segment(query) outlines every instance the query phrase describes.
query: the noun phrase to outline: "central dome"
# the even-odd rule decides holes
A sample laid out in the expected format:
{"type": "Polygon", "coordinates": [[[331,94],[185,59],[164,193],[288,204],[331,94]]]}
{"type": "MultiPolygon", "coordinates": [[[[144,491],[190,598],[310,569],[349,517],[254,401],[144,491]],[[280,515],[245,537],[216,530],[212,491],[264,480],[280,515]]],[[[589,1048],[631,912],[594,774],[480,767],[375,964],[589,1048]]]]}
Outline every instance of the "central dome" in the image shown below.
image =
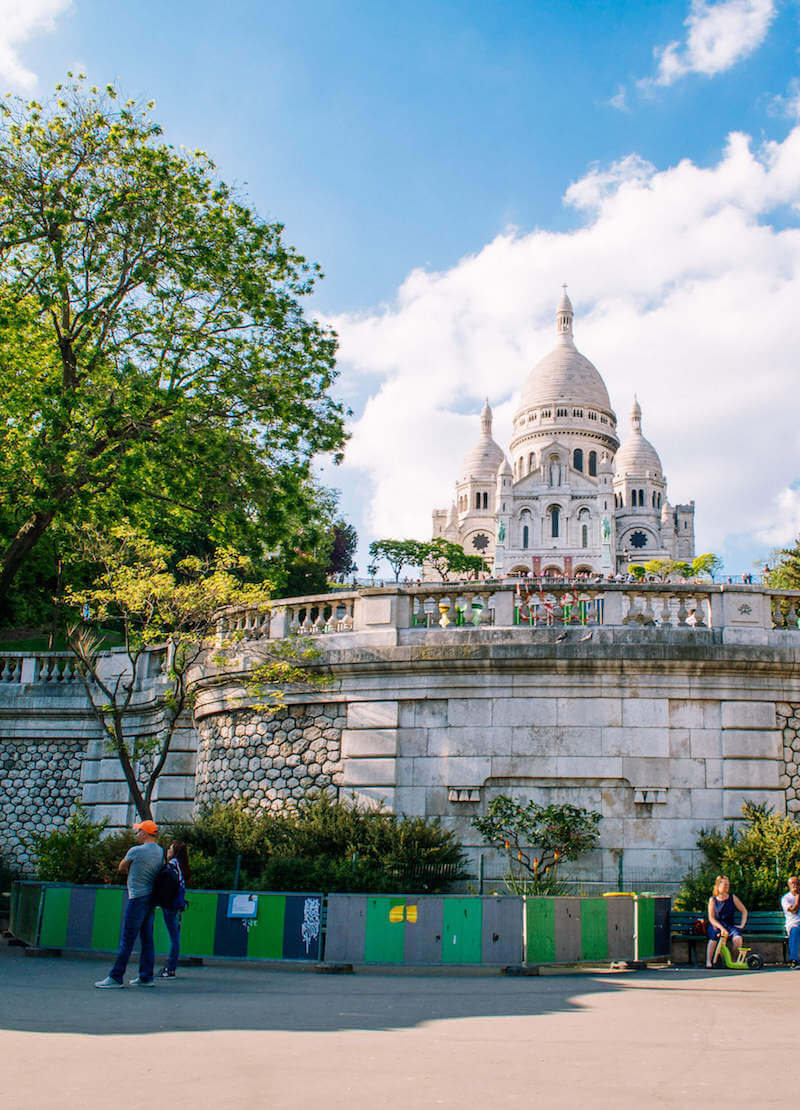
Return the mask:
{"type": "Polygon", "coordinates": [[[557,311],[558,345],[536,365],[522,390],[520,408],[525,409],[549,403],[567,402],[611,411],[608,391],[596,367],[575,348],[572,333],[573,306],[564,290],[557,311]]]}

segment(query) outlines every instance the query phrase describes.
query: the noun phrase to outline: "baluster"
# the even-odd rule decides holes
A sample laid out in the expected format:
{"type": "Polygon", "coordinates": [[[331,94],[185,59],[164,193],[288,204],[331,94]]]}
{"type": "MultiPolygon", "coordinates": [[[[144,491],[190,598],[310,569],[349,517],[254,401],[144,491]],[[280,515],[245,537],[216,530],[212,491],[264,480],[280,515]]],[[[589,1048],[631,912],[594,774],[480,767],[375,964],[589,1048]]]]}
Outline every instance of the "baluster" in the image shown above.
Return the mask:
{"type": "Polygon", "coordinates": [[[694,596],[696,601],[695,618],[695,626],[699,628],[707,628],[710,622],[709,615],[709,606],[708,595],[702,594],[698,594],[694,596]]]}
{"type": "Polygon", "coordinates": [[[654,626],[656,623],[656,618],[654,610],[654,603],[656,599],[650,592],[643,595],[643,607],[642,612],[643,624],[647,626],[654,626]]]}
{"type": "Polygon", "coordinates": [[[437,606],[440,617],[437,623],[443,628],[448,627],[452,622],[449,615],[452,608],[450,600],[446,595],[440,595],[437,600],[437,606]]]}
{"type": "Polygon", "coordinates": [[[798,626],[798,620],[795,600],[793,598],[789,598],[788,603],[788,609],[786,613],[786,628],[789,630],[795,630],[798,626]]]}
{"type": "Polygon", "coordinates": [[[627,625],[632,623],[636,623],[636,619],[639,614],[637,606],[638,600],[638,594],[632,591],[631,593],[622,593],[623,601],[627,606],[627,611],[621,621],[621,625],[627,625]]]}
{"type": "Polygon", "coordinates": [[[472,623],[475,628],[480,627],[482,623],[488,623],[489,617],[489,594],[482,593],[474,596],[472,603],[472,623]]]}
{"type": "Polygon", "coordinates": [[[773,629],[782,628],[782,614],[780,608],[780,599],[773,595],[770,599],[770,610],[773,629]]]}
{"type": "Polygon", "coordinates": [[[465,627],[474,623],[473,599],[475,595],[465,592],[462,599],[464,604],[461,613],[461,621],[465,627]]]}
{"type": "Polygon", "coordinates": [[[677,597],[678,606],[677,613],[677,625],[680,627],[686,627],[689,611],[686,604],[686,596],[680,593],[677,597]]]}

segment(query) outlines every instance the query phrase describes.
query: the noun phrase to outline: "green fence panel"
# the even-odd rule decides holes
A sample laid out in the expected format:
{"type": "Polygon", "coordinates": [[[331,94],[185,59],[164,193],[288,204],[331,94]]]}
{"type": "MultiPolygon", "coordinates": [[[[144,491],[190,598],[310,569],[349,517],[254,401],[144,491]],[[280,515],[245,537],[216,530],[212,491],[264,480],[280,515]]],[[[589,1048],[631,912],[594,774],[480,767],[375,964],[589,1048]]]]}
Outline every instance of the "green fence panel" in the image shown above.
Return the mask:
{"type": "Polygon", "coordinates": [[[555,963],[555,924],[553,899],[532,897],[526,899],[525,911],[526,915],[526,940],[525,963],[555,963]]]}
{"type": "Polygon", "coordinates": [[[108,887],[98,889],[96,893],[93,924],[91,938],[91,949],[106,951],[116,950],[119,944],[125,892],[123,888],[108,887]]]}
{"type": "Polygon", "coordinates": [[[247,936],[247,958],[281,959],[283,955],[283,941],[286,900],[285,895],[273,895],[259,894],[258,913],[254,924],[249,928],[247,936]]]}
{"type": "Polygon", "coordinates": [[[607,920],[606,901],[602,897],[592,898],[586,897],[581,900],[581,960],[603,960],[607,958],[608,952],[607,920]]]}
{"type": "Polygon", "coordinates": [[[41,883],[20,882],[14,884],[12,888],[10,926],[11,931],[15,937],[31,945],[37,944],[37,933],[41,900],[43,896],[43,888],[41,883]]]}
{"type": "Polygon", "coordinates": [[[65,946],[71,893],[71,886],[51,886],[44,889],[44,903],[39,941],[39,946],[47,948],[61,948],[65,946]]]}
{"type": "Polygon", "coordinates": [[[638,911],[638,956],[641,961],[653,957],[655,953],[655,899],[646,897],[637,897],[638,911]]]}
{"type": "Polygon", "coordinates": [[[404,962],[405,899],[401,897],[378,896],[368,897],[367,902],[364,960],[368,963],[400,963],[404,962]]]}
{"type": "Polygon", "coordinates": [[[187,907],[183,914],[181,934],[181,951],[184,956],[213,956],[218,896],[217,892],[187,891],[187,907]]]}
{"type": "Polygon", "coordinates": [[[480,897],[472,897],[460,898],[448,897],[444,899],[443,914],[442,959],[443,963],[480,963],[482,948],[482,906],[480,897]]]}

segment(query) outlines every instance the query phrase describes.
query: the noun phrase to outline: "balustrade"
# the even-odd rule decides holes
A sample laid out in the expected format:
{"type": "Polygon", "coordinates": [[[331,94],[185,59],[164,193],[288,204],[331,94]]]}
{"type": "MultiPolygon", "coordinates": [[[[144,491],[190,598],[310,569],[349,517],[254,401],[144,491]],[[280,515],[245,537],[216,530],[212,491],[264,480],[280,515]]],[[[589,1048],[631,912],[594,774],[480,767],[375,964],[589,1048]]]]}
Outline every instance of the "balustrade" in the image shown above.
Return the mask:
{"type": "Polygon", "coordinates": [[[21,679],[22,663],[22,657],[10,655],[0,656],[0,682],[9,683],[20,683],[21,679]]]}
{"type": "MultiPolygon", "coordinates": [[[[716,628],[728,610],[719,600],[732,586],[708,584],[590,584],[542,583],[538,589],[510,584],[462,583],[363,591],[276,600],[269,611],[262,609],[229,610],[220,615],[217,630],[219,637],[254,641],[293,634],[319,636],[359,631],[368,634],[372,628],[439,628],[457,636],[460,630],[488,627],[617,626],[650,629],[710,629],[713,598],[716,628]],[[375,625],[370,624],[372,613],[381,613],[375,625]]],[[[34,682],[68,687],[81,681],[75,660],[69,653],[50,652],[40,653],[0,653],[0,687],[14,693],[34,682]]],[[[753,615],[752,627],[800,633],[800,591],[768,590],[758,586],[737,587],[731,613],[753,615]]],[[[156,646],[150,651],[142,673],[143,682],[164,676],[167,662],[166,648],[156,646]]]]}
{"type": "Polygon", "coordinates": [[[459,628],[470,627],[475,628],[492,624],[494,619],[494,610],[488,606],[493,590],[484,588],[461,588],[457,590],[433,591],[429,594],[416,593],[413,599],[411,618],[411,627],[430,627],[437,625],[442,628],[459,628]]]}
{"type": "Polygon", "coordinates": [[[36,657],[36,661],[34,673],[34,681],[46,683],[54,683],[63,684],[76,683],[80,682],[76,660],[72,656],[64,654],[49,654],[36,657]]]}
{"type": "Polygon", "coordinates": [[[776,629],[797,630],[800,623],[800,597],[796,593],[778,592],[772,592],[770,598],[770,610],[772,627],[776,629]]]}

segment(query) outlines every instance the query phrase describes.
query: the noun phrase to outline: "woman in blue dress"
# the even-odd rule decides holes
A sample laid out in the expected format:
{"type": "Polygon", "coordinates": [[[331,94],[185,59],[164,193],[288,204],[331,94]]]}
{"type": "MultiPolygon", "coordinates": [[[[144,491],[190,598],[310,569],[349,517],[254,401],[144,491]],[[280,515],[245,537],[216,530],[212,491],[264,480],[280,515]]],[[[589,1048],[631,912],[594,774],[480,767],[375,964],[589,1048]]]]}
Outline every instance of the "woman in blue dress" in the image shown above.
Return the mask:
{"type": "Polygon", "coordinates": [[[733,957],[737,959],[742,943],[742,931],[745,927],[748,915],[747,909],[737,896],[730,891],[730,882],[728,877],[720,875],[716,879],[712,894],[708,903],[708,926],[707,933],[709,938],[707,946],[706,967],[711,968],[716,944],[721,935],[726,941],[731,941],[734,947],[733,957]],[[742,916],[739,925],[734,924],[736,911],[742,916]]]}
{"type": "Polygon", "coordinates": [[[191,881],[187,847],[183,841],[173,841],[169,846],[166,853],[167,865],[175,870],[180,881],[180,892],[173,910],[162,909],[165,923],[171,942],[169,955],[165,967],[159,972],[159,978],[168,979],[175,977],[180,948],[181,915],[186,905],[185,894],[186,885],[191,881]]]}

